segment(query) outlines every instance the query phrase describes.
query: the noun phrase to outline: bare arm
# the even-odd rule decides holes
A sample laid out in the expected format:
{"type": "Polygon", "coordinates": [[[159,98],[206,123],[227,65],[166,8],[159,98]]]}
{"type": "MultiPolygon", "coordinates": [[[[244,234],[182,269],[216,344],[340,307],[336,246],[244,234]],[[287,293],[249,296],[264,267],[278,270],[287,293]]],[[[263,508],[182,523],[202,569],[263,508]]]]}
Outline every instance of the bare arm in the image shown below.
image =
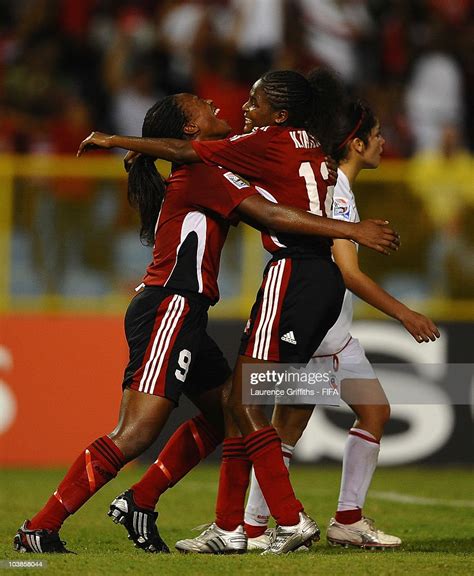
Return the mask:
{"type": "Polygon", "coordinates": [[[106,149],[115,148],[123,148],[172,162],[181,163],[197,163],[202,161],[193,148],[190,142],[185,140],[162,138],[148,138],[114,135],[110,135],[99,132],[92,132],[86,139],[81,142],[77,154],[78,157],[89,150],[97,148],[102,148],[106,149]]]}
{"type": "Polygon", "coordinates": [[[389,254],[391,250],[398,250],[399,242],[397,233],[387,226],[387,222],[380,220],[369,220],[356,224],[315,215],[300,209],[271,202],[256,193],[242,201],[236,210],[240,215],[251,219],[267,229],[290,234],[314,235],[335,238],[351,239],[380,253],[389,254]]]}
{"type": "Polygon", "coordinates": [[[406,330],[419,342],[435,341],[440,335],[436,325],[428,318],[412,310],[390,295],[359,268],[357,250],[353,243],[343,240],[335,240],[333,248],[334,258],[341,271],[347,288],[366,302],[388,315],[402,323],[406,330]]]}

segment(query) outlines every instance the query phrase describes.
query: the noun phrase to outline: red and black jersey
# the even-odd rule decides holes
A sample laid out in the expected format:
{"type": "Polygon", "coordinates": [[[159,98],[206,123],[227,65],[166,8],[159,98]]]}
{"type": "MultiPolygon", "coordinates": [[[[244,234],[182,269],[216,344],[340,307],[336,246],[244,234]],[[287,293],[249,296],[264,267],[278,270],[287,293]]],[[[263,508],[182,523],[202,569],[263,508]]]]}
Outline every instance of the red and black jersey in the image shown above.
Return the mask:
{"type": "Polygon", "coordinates": [[[148,266],[144,281],[145,285],[165,286],[171,289],[191,291],[202,294],[216,303],[219,298],[217,281],[220,261],[220,257],[234,209],[246,198],[258,192],[234,174],[221,168],[209,167],[203,164],[182,165],[170,175],[165,196],[157,222],[153,258],[153,262],[148,266]]]}
{"type": "MultiPolygon", "coordinates": [[[[296,207],[323,216],[331,215],[333,187],[327,184],[328,172],[323,153],[318,142],[303,129],[274,126],[253,129],[251,133],[223,140],[211,141],[193,141],[192,144],[196,152],[206,164],[223,166],[245,178],[266,198],[271,201],[296,207]]],[[[329,253],[330,240],[326,238],[283,234],[270,231],[262,234],[263,245],[268,251],[273,252],[286,247],[312,246],[329,253]]]]}

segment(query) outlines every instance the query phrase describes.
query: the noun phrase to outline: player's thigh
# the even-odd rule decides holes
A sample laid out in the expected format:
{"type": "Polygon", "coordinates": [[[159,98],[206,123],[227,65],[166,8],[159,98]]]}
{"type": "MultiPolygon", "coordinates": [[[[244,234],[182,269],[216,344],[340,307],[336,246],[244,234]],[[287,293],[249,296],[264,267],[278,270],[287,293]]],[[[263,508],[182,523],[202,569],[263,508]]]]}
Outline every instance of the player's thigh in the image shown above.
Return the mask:
{"type": "Polygon", "coordinates": [[[295,272],[291,280],[286,298],[280,326],[280,354],[283,361],[299,361],[307,363],[339,316],[345,292],[345,286],[340,272],[334,262],[321,259],[293,260],[295,272]],[[289,331],[294,333],[296,342],[302,341],[296,357],[292,359],[293,344],[284,337],[289,331]]]}
{"type": "Polygon", "coordinates": [[[255,365],[261,366],[267,364],[261,360],[239,355],[234,368],[232,380],[232,386],[228,404],[228,407],[239,430],[245,436],[270,424],[262,405],[257,404],[253,404],[248,401],[250,386],[250,375],[255,365]]]}
{"type": "Polygon", "coordinates": [[[341,397],[354,411],[358,416],[373,416],[383,418],[389,411],[389,403],[382,386],[365,354],[363,347],[357,339],[352,338],[338,356],[338,373],[341,383],[341,397]]]}
{"type": "Polygon", "coordinates": [[[197,406],[207,419],[217,426],[224,427],[223,410],[227,397],[230,392],[232,371],[226,359],[218,345],[206,332],[201,338],[200,347],[183,389],[184,394],[197,406]]]}
{"type": "Polygon", "coordinates": [[[267,270],[241,341],[240,355],[266,361],[307,363],[329,329],[334,323],[339,315],[345,290],[341,274],[333,262],[318,258],[304,259],[286,258],[269,263],[267,270]]]}
{"type": "Polygon", "coordinates": [[[206,329],[207,321],[207,307],[202,303],[164,289],[150,289],[146,288],[140,298],[136,297],[127,311],[126,320],[126,332],[130,353],[130,359],[124,375],[123,386],[142,393],[164,397],[177,404],[186,382],[188,375],[199,352],[199,344],[206,329]]]}

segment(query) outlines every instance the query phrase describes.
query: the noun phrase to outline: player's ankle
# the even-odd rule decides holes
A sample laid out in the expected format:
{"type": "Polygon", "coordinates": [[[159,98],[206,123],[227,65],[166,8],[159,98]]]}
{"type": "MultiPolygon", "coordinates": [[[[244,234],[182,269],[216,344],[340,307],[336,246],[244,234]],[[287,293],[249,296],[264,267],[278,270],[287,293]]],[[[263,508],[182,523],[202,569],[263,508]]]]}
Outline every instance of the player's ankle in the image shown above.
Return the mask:
{"type": "Polygon", "coordinates": [[[336,512],[335,519],[338,523],[343,524],[352,524],[361,520],[362,516],[362,511],[359,507],[354,509],[346,510],[336,512]]]}
{"type": "Polygon", "coordinates": [[[257,526],[245,523],[244,525],[245,531],[249,539],[250,538],[256,538],[264,534],[267,529],[267,526],[257,526]]]}

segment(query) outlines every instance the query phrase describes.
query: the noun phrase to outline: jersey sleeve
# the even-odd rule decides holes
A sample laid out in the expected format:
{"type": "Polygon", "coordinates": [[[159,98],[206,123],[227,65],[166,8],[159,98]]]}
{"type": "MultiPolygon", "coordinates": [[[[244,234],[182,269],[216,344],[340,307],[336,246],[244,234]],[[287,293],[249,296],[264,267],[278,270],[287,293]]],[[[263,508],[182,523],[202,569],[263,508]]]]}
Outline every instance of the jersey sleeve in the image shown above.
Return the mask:
{"type": "Polygon", "coordinates": [[[267,144],[271,138],[271,134],[264,130],[257,130],[249,134],[238,135],[228,139],[211,141],[192,141],[192,145],[195,151],[206,164],[211,165],[217,165],[239,174],[245,178],[258,178],[262,172],[267,144]]]}
{"type": "Polygon", "coordinates": [[[196,193],[189,199],[196,207],[211,211],[226,219],[233,219],[235,215],[232,214],[242,201],[251,196],[258,194],[257,190],[235,174],[229,171],[219,168],[206,168],[206,180],[204,184],[194,189],[196,193]]]}
{"type": "Polygon", "coordinates": [[[335,187],[334,192],[331,217],[334,219],[350,222],[358,222],[359,219],[354,196],[349,187],[340,184],[340,180],[338,177],[338,181],[335,187]]]}

